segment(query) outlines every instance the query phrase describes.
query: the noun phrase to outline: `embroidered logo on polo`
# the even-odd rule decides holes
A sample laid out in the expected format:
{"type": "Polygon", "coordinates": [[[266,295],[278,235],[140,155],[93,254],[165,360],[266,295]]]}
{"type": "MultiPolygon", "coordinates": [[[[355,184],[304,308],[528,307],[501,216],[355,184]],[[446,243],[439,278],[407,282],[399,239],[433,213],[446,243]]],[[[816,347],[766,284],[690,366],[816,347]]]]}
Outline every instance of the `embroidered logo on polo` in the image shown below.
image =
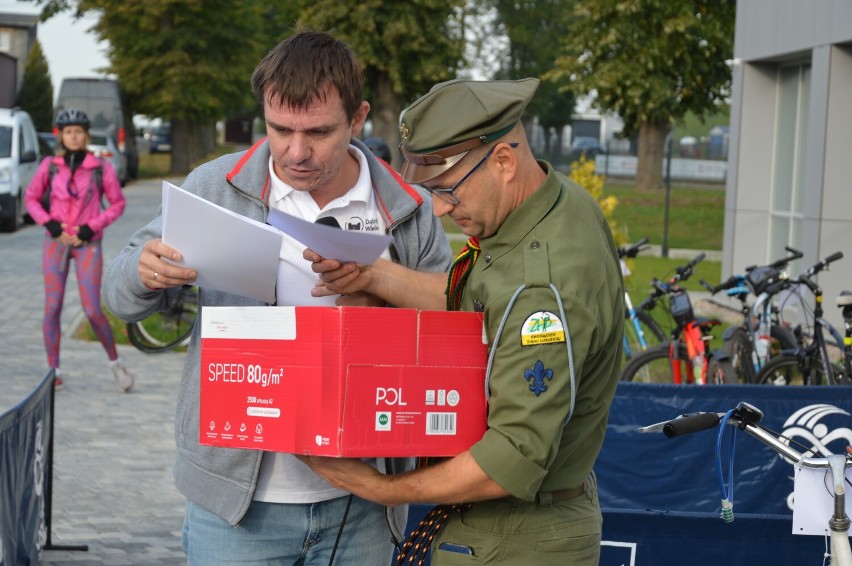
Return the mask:
{"type": "Polygon", "coordinates": [[[529,388],[537,397],[548,390],[548,386],[546,382],[552,380],[553,376],[553,370],[544,367],[543,361],[539,360],[535,363],[534,368],[525,370],[524,375],[524,379],[529,382],[529,388]]]}
{"type": "Polygon", "coordinates": [[[377,232],[381,229],[379,220],[376,218],[371,218],[363,219],[357,216],[353,216],[345,222],[344,230],[348,231],[377,232]]]}
{"type": "Polygon", "coordinates": [[[521,329],[521,342],[522,346],[527,346],[551,343],[565,342],[565,333],[563,324],[559,317],[553,313],[548,311],[539,311],[530,315],[524,323],[521,329]]]}

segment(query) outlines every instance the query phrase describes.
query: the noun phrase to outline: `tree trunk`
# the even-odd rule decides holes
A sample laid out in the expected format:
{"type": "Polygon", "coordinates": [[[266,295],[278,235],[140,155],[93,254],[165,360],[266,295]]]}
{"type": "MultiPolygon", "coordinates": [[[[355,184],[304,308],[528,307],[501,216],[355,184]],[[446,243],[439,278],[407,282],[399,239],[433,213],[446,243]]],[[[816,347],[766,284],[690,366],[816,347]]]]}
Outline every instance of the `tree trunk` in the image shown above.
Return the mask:
{"type": "Polygon", "coordinates": [[[391,164],[395,169],[399,170],[402,164],[402,159],[398,149],[401,140],[399,132],[399,116],[402,110],[402,103],[399,96],[394,92],[389,77],[381,72],[377,78],[371,86],[371,91],[375,94],[375,98],[372,102],[371,109],[369,116],[373,123],[372,136],[381,137],[388,145],[391,151],[392,160],[391,164]]]}
{"type": "Polygon", "coordinates": [[[636,190],[654,190],[662,187],[662,170],[666,137],[669,132],[669,125],[665,122],[646,122],[640,125],[638,144],[638,157],[636,183],[636,190]]]}
{"type": "Polygon", "coordinates": [[[198,161],[207,154],[204,150],[202,141],[203,125],[180,119],[171,119],[172,149],[170,171],[170,175],[186,175],[192,169],[192,164],[198,161]]]}

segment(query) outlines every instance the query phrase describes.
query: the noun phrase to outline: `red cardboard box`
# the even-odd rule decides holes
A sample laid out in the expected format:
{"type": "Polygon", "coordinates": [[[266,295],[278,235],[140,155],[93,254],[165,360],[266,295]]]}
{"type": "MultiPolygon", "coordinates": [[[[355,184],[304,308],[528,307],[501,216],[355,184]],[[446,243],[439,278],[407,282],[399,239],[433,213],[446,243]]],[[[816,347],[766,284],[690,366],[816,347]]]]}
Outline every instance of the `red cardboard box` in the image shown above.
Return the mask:
{"type": "Polygon", "coordinates": [[[485,373],[487,350],[481,313],[426,311],[410,309],[354,307],[203,307],[201,321],[201,374],[200,443],[213,446],[344,457],[451,456],[464,451],[481,438],[486,428],[485,373]]]}

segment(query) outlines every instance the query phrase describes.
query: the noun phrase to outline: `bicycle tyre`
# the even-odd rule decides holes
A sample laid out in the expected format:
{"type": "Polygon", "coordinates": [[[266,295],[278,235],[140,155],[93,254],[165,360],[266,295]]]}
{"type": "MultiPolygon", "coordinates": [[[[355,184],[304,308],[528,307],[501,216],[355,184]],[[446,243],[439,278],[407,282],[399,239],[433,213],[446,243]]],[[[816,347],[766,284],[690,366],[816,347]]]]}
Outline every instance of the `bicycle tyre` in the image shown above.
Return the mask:
{"type": "MultiPolygon", "coordinates": [[[[724,348],[729,360],[727,364],[728,382],[746,384],[756,383],[756,372],[752,361],[753,347],[750,335],[744,328],[736,328],[730,337],[725,341],[724,348]]],[[[770,329],[771,341],[770,359],[775,356],[779,355],[781,351],[798,347],[795,336],[790,329],[773,324],[770,329]]]]}
{"type": "Polygon", "coordinates": [[[197,292],[194,288],[189,287],[175,297],[171,306],[165,311],[155,313],[137,322],[127,323],[126,327],[129,341],[139,350],[146,353],[160,353],[169,351],[187,344],[193,329],[198,313],[197,292]]]}
{"type": "Polygon", "coordinates": [[[736,328],[728,340],[725,340],[724,348],[729,360],[728,365],[728,371],[731,375],[729,379],[730,383],[743,383],[747,384],[754,383],[755,379],[755,373],[752,361],[752,353],[753,349],[750,337],[744,328],[736,328]]]}
{"type": "MultiPolygon", "coordinates": [[[[623,369],[620,377],[620,381],[632,381],[648,383],[673,383],[673,375],[669,357],[669,343],[664,343],[651,347],[646,351],[636,354],[623,369]]],[[[684,362],[689,361],[685,345],[679,344],[677,355],[684,362]]]]}
{"type": "Polygon", "coordinates": [[[712,356],[708,361],[706,380],[706,384],[716,384],[720,385],[734,382],[730,372],[730,368],[712,356]]]}
{"type": "Polygon", "coordinates": [[[795,385],[828,385],[828,380],[820,360],[816,359],[812,360],[809,375],[806,375],[801,365],[799,356],[795,354],[783,354],[770,359],[767,363],[756,375],[755,382],[759,384],[780,386],[795,385]]]}
{"type": "Polygon", "coordinates": [[[665,334],[649,314],[643,311],[636,311],[636,319],[642,331],[645,341],[645,347],[643,348],[639,340],[634,323],[629,317],[625,317],[624,330],[624,334],[626,346],[623,353],[622,362],[622,367],[637,355],[642,352],[653,346],[666,341],[665,334]]]}

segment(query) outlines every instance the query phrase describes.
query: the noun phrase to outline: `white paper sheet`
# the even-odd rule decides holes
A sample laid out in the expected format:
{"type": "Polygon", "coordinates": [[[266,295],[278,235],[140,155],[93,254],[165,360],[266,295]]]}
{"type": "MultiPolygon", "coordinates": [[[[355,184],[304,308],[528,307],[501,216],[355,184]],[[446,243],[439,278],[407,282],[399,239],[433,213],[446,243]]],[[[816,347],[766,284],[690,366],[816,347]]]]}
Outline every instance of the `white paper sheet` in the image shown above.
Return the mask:
{"type": "MultiPolygon", "coordinates": [[[[794,490],[793,534],[812,535],[823,535],[828,534],[828,522],[833,512],[834,500],[831,490],[831,471],[800,468],[796,467],[794,490]]],[[[846,514],[852,517],[852,490],[847,482],[846,502],[846,514]]],[[[852,480],[852,469],[846,469],[846,480],[852,480]]]]}
{"type": "Polygon", "coordinates": [[[282,236],[279,231],[267,225],[237,214],[164,181],[162,191],[163,241],[180,252],[184,258],[180,265],[196,269],[198,274],[196,285],[256,299],[269,303],[277,301],[275,292],[282,236]]]}
{"type": "Polygon", "coordinates": [[[388,235],[350,231],[345,231],[338,228],[312,223],[284,213],[275,209],[270,209],[268,217],[268,223],[282,231],[325,258],[361,264],[373,264],[388,247],[392,240],[392,236],[388,235]]]}

